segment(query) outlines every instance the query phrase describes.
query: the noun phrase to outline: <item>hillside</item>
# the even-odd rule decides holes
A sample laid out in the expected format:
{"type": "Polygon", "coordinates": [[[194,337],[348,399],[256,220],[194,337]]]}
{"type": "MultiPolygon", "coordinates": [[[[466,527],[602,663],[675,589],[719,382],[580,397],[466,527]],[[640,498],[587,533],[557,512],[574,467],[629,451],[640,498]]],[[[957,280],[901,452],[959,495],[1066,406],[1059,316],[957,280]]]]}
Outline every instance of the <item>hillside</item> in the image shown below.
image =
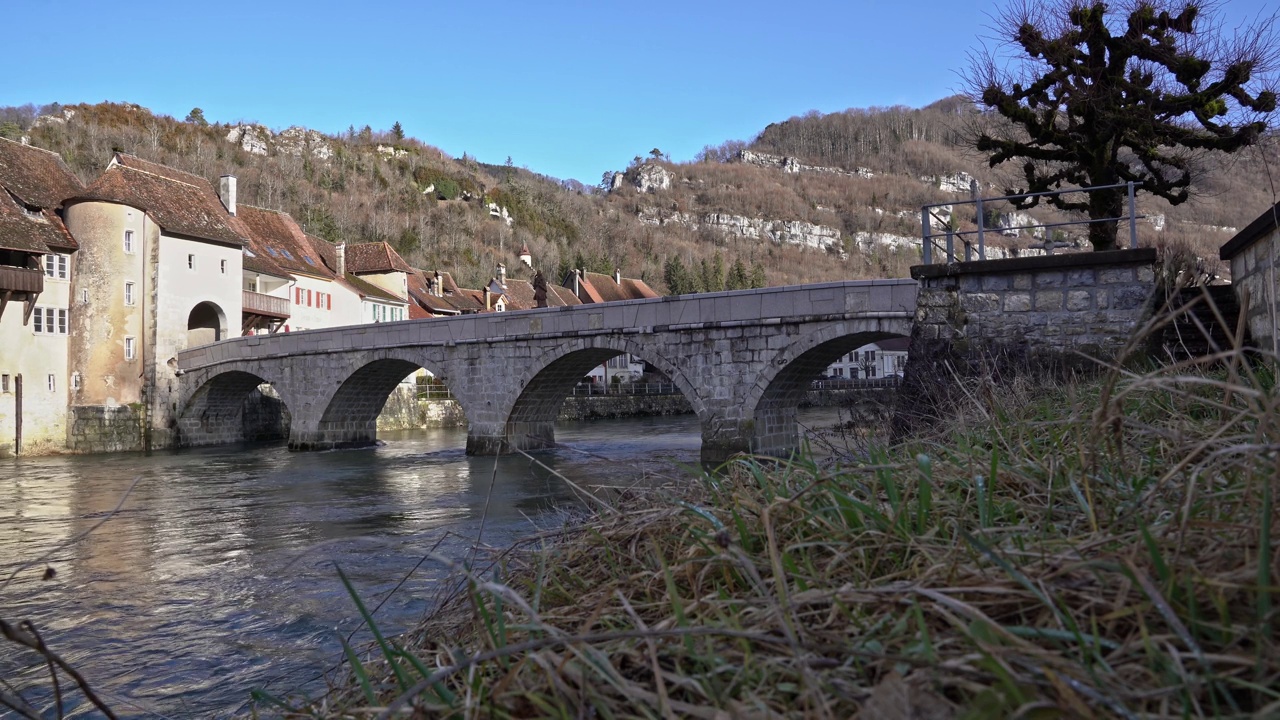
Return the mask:
{"type": "MultiPolygon", "coordinates": [[[[918,260],[919,206],[965,198],[971,176],[990,194],[1002,192],[1006,180],[965,147],[965,139],[980,117],[961,98],[949,98],[922,109],[884,108],[807,115],[768,125],[752,142],[734,141],[705,149],[693,162],[672,163],[656,149],[595,187],[550,178],[525,169],[459,158],[398,132],[353,128],[337,137],[295,126],[278,132],[259,125],[209,123],[197,112],[183,122],[130,104],[0,108],[0,134],[27,137],[32,144],[60,153],[85,182],[98,175],[116,148],[212,179],[227,173],[238,175],[241,202],[290,212],[310,231],[332,241],[390,241],[415,267],[450,269],[463,284],[478,286],[501,260],[509,264],[522,243],[528,245],[538,266],[562,274],[575,265],[606,273],[617,267],[661,289],[671,289],[663,276],[675,260],[688,271],[674,290],[765,282],[771,285],[849,278],[900,277],[918,260]]],[[[1272,201],[1262,153],[1256,150],[1236,158],[1206,158],[1197,199],[1175,208],[1145,197],[1140,209],[1156,217],[1142,226],[1145,243],[1190,243],[1201,256],[1216,257],[1216,248],[1272,201]]],[[[1023,234],[990,243],[1024,247],[1035,241],[1023,234]]],[[[1042,223],[1059,217],[1039,208],[1030,214],[1042,223]]],[[[953,223],[965,227],[974,219],[958,212],[953,223]]]]}

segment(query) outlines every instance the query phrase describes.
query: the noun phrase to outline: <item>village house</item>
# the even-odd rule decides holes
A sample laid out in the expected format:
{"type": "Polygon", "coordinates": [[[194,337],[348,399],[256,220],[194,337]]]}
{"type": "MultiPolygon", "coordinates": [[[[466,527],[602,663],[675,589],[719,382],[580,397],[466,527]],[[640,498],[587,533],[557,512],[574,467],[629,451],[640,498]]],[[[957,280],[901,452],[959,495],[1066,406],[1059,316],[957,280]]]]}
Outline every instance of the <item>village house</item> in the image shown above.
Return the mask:
{"type": "Polygon", "coordinates": [[[829,377],[852,379],[871,379],[895,377],[901,377],[905,369],[907,355],[910,339],[902,337],[888,339],[865,345],[843,356],[829,367],[825,374],[829,377]]]}
{"type": "Polygon", "coordinates": [[[57,154],[0,138],[0,350],[0,457],[23,452],[48,452],[63,447],[66,435],[69,319],[74,255],[78,247],[58,213],[62,199],[79,193],[84,188],[57,154]]]}
{"type": "MultiPolygon", "coordinates": [[[[317,249],[317,243],[333,246],[323,240],[309,238],[293,217],[284,212],[240,205],[238,216],[250,233],[245,262],[244,303],[245,332],[252,332],[260,329],[293,331],[359,324],[362,317],[359,293],[327,265],[323,253],[317,249]]],[[[327,254],[337,258],[335,248],[327,254]]]]}
{"type": "MultiPolygon", "coordinates": [[[[569,290],[584,304],[661,297],[642,280],[623,277],[617,268],[613,276],[576,269],[565,278],[562,285],[569,290]]],[[[642,376],[648,369],[643,361],[629,354],[623,354],[610,359],[590,372],[588,376],[594,384],[610,384],[630,382],[642,376]]]]}
{"type": "Polygon", "coordinates": [[[355,245],[337,246],[337,260],[347,281],[360,293],[362,304],[360,322],[385,322],[409,319],[409,276],[416,271],[386,242],[374,242],[355,245]]]}

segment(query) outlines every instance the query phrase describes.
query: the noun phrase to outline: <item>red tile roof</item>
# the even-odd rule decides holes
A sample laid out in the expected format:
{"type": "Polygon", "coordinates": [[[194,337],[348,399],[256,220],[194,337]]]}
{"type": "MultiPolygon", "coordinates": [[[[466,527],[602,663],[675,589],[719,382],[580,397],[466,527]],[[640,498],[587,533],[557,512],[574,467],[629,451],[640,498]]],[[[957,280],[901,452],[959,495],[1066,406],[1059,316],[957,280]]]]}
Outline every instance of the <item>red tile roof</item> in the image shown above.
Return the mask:
{"type": "Polygon", "coordinates": [[[416,269],[408,277],[409,293],[414,302],[410,304],[410,317],[414,319],[430,317],[441,315],[455,315],[460,313],[459,309],[455,307],[444,297],[439,297],[431,293],[429,280],[425,272],[416,269]]]}
{"type": "Polygon", "coordinates": [[[287,213],[240,204],[237,208],[237,217],[248,231],[250,248],[259,256],[268,258],[275,264],[287,271],[333,280],[337,277],[326,265],[323,258],[294,219],[287,213]]]}
{"type": "MultiPolygon", "coordinates": [[[[530,281],[508,278],[505,295],[507,299],[507,310],[514,310],[532,309],[537,307],[534,297],[534,288],[530,281]]],[[[546,301],[548,307],[555,307],[581,304],[577,297],[566,289],[549,285],[546,301]]]]}
{"type": "Polygon", "coordinates": [[[54,209],[60,207],[63,201],[83,191],[84,186],[57,154],[49,151],[0,138],[0,186],[6,189],[19,199],[23,204],[40,208],[54,209]]]}
{"type": "Polygon", "coordinates": [[[366,273],[399,272],[412,273],[413,269],[390,245],[384,242],[375,242],[362,244],[346,245],[346,271],[353,273],[366,273]]]}
{"type": "Polygon", "coordinates": [[[326,240],[310,234],[304,234],[309,245],[330,272],[336,277],[337,263],[337,250],[335,246],[326,240]]]}
{"type": "Polygon", "coordinates": [[[238,220],[227,212],[210,183],[193,175],[118,153],[109,168],[83,192],[66,201],[94,201],[124,204],[145,211],[168,233],[240,246],[244,244],[248,232],[238,220]]]}

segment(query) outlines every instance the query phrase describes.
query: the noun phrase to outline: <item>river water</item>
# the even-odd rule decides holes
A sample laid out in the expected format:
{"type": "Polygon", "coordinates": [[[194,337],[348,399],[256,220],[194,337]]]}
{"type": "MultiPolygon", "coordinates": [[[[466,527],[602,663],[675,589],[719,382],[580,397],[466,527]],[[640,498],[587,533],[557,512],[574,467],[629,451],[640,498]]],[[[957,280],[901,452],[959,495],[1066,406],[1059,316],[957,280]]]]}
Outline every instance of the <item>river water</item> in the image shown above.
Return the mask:
{"type": "MultiPolygon", "coordinates": [[[[54,457],[0,461],[0,620],[32,620],[52,648],[79,669],[113,710],[123,716],[220,717],[245,709],[252,687],[282,695],[323,690],[322,673],[333,667],[342,652],[336,635],[356,629],[359,617],[333,568],[340,564],[368,605],[377,605],[407,574],[409,578],[376,613],[381,628],[390,633],[406,630],[422,616],[447,569],[432,561],[412,568],[429,551],[457,560],[466,559],[484,521],[483,542],[500,547],[537,531],[556,528],[584,508],[566,483],[522,456],[466,457],[464,429],[440,429],[381,434],[386,443],[378,448],[322,453],[291,453],[281,446],[226,447],[159,454],[54,457]],[[58,547],[110,515],[110,519],[84,539],[54,552],[46,564],[56,575],[45,581],[46,563],[20,572],[4,585],[19,565],[58,547]],[[111,513],[132,485],[120,511],[111,513]]],[[[539,460],[576,482],[618,484],[652,481],[652,473],[679,474],[698,459],[699,435],[695,417],[685,416],[593,422],[559,426],[556,439],[570,447],[537,454],[539,460]]],[[[0,677],[45,711],[52,707],[47,672],[33,663],[36,656],[0,639],[0,677]]]]}
{"type": "MultiPolygon", "coordinates": [[[[521,456],[467,457],[462,428],[381,433],[381,447],[323,453],[290,453],[282,446],[225,447],[169,453],[54,457],[0,461],[0,620],[31,620],[53,650],[76,667],[115,712],[122,716],[212,717],[246,711],[253,687],[281,696],[320,692],[342,653],[337,634],[347,635],[359,625],[358,613],[333,569],[340,565],[370,608],[384,601],[375,618],[387,634],[408,630],[422,617],[449,571],[439,562],[416,563],[431,552],[456,561],[466,560],[483,526],[483,543],[499,548],[539,531],[557,528],[585,508],[568,484],[521,456]],[[20,565],[52,551],[48,561],[14,574],[20,565]],[[67,542],[109,518],[83,540],[67,542]]],[[[619,485],[654,482],[657,475],[688,477],[698,460],[700,437],[693,415],[566,424],[556,429],[564,448],[537,454],[537,459],[576,483],[619,485]]],[[[33,654],[0,640],[0,692],[6,682],[49,716],[54,716],[47,672],[33,654]]],[[[818,409],[801,420],[810,425],[834,416],[818,409]]],[[[83,703],[72,716],[94,717],[83,703]]]]}

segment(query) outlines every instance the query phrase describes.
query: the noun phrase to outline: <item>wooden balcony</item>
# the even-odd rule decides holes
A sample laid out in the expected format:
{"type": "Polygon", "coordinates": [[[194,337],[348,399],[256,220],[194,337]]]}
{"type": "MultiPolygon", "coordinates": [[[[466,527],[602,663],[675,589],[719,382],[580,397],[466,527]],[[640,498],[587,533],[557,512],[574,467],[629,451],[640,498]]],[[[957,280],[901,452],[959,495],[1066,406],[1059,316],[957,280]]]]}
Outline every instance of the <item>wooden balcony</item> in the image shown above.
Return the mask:
{"type": "Polygon", "coordinates": [[[43,270],[0,265],[0,292],[29,293],[38,294],[43,292],[44,274],[43,270]]]}
{"type": "Polygon", "coordinates": [[[288,298],[272,296],[249,291],[242,291],[242,313],[250,314],[279,319],[287,319],[291,316],[290,309],[291,305],[288,298]]]}

